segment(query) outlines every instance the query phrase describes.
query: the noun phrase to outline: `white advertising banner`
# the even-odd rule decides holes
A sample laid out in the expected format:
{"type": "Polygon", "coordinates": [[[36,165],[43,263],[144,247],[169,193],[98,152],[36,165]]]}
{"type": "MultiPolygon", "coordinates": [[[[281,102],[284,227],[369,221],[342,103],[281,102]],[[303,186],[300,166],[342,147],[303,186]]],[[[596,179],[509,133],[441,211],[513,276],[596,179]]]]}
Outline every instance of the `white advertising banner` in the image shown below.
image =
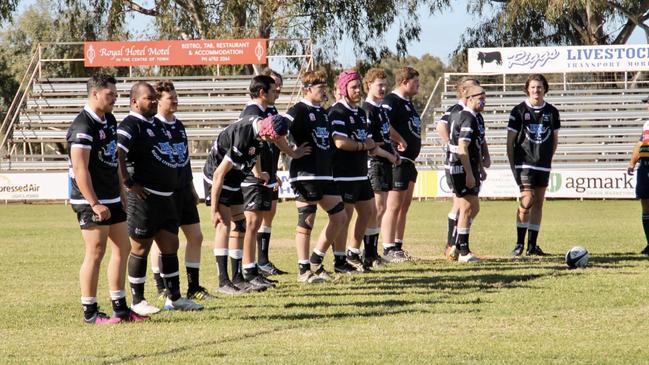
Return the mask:
{"type": "Polygon", "coordinates": [[[644,71],[649,70],[649,45],[614,45],[580,46],[532,47],[475,48],[468,49],[468,73],[494,73],[505,74],[538,73],[594,72],[627,71],[644,71]]]}
{"type": "Polygon", "coordinates": [[[61,200],[68,199],[69,193],[69,181],[67,173],[0,173],[0,200],[61,200]]]}
{"type": "MultiPolygon", "coordinates": [[[[558,169],[551,172],[546,196],[550,198],[603,198],[626,199],[635,197],[635,176],[628,175],[625,170],[564,170],[558,169]]],[[[67,173],[59,173],[0,173],[0,200],[12,201],[29,200],[68,200],[70,185],[67,173]]],[[[481,188],[480,196],[487,198],[514,198],[519,196],[519,190],[513,178],[511,171],[507,169],[489,169],[487,178],[481,188]]],[[[452,197],[453,193],[447,184],[444,171],[421,170],[419,174],[414,196],[421,198],[452,197]]],[[[290,186],[288,172],[281,171],[277,174],[282,181],[282,185],[279,189],[279,197],[285,199],[295,199],[295,194],[290,186]]],[[[205,198],[203,174],[197,171],[194,175],[194,185],[198,194],[201,198],[205,198]]]]}
{"type": "MultiPolygon", "coordinates": [[[[635,198],[635,176],[628,175],[625,170],[553,170],[550,174],[550,179],[546,194],[547,198],[635,198]]],[[[488,175],[481,188],[480,197],[491,198],[513,198],[519,196],[519,189],[515,182],[511,171],[504,169],[487,170],[488,175]]],[[[438,171],[438,197],[452,197],[453,193],[447,184],[445,176],[443,171],[438,171]]]]}

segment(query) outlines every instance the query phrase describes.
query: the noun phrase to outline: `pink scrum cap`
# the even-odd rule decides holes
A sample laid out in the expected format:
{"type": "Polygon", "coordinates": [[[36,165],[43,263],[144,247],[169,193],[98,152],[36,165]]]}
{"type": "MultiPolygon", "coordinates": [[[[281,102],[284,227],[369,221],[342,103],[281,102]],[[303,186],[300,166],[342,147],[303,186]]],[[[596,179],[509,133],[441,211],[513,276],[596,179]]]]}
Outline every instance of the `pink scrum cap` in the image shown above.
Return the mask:
{"type": "Polygon", "coordinates": [[[336,85],[338,89],[341,96],[346,97],[348,96],[347,89],[347,84],[354,80],[360,80],[360,75],[357,71],[349,69],[351,70],[345,70],[340,73],[337,80],[336,85]]]}
{"type": "Polygon", "coordinates": [[[268,137],[274,139],[287,134],[288,132],[288,123],[287,119],[280,115],[274,115],[258,120],[258,135],[261,137],[268,137]]]}

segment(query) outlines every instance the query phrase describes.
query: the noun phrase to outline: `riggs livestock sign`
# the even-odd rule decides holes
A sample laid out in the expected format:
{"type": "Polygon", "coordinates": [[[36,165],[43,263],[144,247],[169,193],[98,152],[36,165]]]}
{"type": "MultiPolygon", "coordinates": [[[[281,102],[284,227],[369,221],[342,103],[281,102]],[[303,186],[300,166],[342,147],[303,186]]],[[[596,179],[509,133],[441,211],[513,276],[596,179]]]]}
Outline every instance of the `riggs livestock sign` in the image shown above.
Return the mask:
{"type": "Polygon", "coordinates": [[[644,45],[611,45],[589,46],[537,47],[487,48],[472,48],[468,50],[468,73],[498,73],[502,74],[517,73],[549,73],[582,72],[638,71],[649,71],[649,45],[644,45]]]}

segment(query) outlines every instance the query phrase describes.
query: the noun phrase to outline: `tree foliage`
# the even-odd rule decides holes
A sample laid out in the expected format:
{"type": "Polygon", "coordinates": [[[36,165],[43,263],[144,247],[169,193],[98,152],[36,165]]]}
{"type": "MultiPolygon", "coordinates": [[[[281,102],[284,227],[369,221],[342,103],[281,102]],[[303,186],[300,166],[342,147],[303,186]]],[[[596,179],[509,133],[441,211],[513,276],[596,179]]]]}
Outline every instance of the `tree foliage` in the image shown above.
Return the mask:
{"type": "Polygon", "coordinates": [[[649,0],[477,0],[471,0],[467,8],[468,11],[483,20],[466,31],[454,53],[453,67],[462,69],[466,64],[466,49],[476,47],[535,46],[560,45],[584,45],[625,44],[635,29],[639,27],[645,31],[649,41],[649,26],[644,24],[649,17],[649,0]]]}

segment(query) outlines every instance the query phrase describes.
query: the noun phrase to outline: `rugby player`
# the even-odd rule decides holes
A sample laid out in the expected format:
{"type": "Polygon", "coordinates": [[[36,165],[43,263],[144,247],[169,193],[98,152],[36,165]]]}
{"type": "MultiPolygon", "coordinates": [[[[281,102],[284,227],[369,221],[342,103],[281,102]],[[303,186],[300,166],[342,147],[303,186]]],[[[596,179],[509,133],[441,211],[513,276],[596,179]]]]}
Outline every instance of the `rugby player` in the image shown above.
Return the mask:
{"type": "Polygon", "coordinates": [[[310,71],[303,74],[301,78],[304,98],[288,110],[287,116],[291,121],[290,134],[295,144],[299,146],[305,145],[311,148],[311,153],[303,158],[292,160],[290,166],[290,179],[293,190],[297,193],[296,205],[298,212],[298,221],[296,231],[296,245],[299,271],[297,281],[307,283],[327,281],[331,278],[322,264],[326,251],[335,240],[346,220],[343,203],[333,179],[332,164],[331,127],[327,115],[321,105],[326,99],[326,75],[321,71],[310,71]],[[318,203],[329,214],[329,220],[321,234],[310,258],[309,254],[310,238],[318,203]]]}
{"type": "Polygon", "coordinates": [[[516,217],[517,235],[516,245],[512,252],[512,256],[520,256],[523,251],[526,232],[528,236],[528,244],[526,255],[544,256],[544,252],[537,244],[537,239],[541,225],[542,211],[546,189],[548,185],[552,160],[558,144],[560,124],[559,110],[543,100],[550,87],[544,76],[539,74],[531,74],[523,87],[528,99],[513,108],[509,117],[507,141],[507,156],[515,179],[520,189],[521,194],[516,217]]]}
{"type": "MultiPolygon", "coordinates": [[[[178,182],[174,194],[179,224],[187,240],[185,255],[185,264],[187,275],[188,288],[186,297],[195,300],[210,300],[215,298],[200,284],[199,278],[203,236],[200,226],[200,220],[197,207],[198,197],[193,184],[193,178],[186,132],[183,123],[174,116],[178,106],[178,96],[172,81],[160,81],[155,86],[158,99],[156,119],[171,133],[172,147],[176,153],[176,160],[178,167],[178,182]]],[[[160,252],[156,243],[151,250],[151,265],[159,294],[164,295],[164,284],[160,275],[159,262],[160,252]]]]}
{"type": "MultiPolygon", "coordinates": [[[[401,163],[398,153],[392,144],[392,136],[393,132],[386,111],[381,105],[381,100],[385,97],[387,82],[387,75],[383,69],[377,68],[371,68],[365,75],[363,83],[368,96],[361,106],[366,112],[371,135],[377,147],[370,155],[368,170],[371,186],[374,193],[375,205],[372,210],[364,238],[365,251],[363,257],[365,267],[377,267],[383,265],[383,260],[378,253],[378,244],[379,234],[382,229],[380,224],[386,209],[386,201],[388,193],[392,188],[393,184],[392,167],[401,163]]],[[[388,234],[383,232],[385,238],[388,234]]],[[[405,144],[402,140],[400,144],[405,144]]]]}
{"type": "MultiPolygon", "coordinates": [[[[256,231],[249,232],[246,240],[246,221],[243,211],[243,197],[241,185],[246,175],[254,168],[256,177],[265,182],[269,181],[268,173],[262,172],[260,164],[256,164],[257,159],[263,148],[262,142],[267,141],[278,143],[284,141],[288,130],[287,120],[279,115],[264,117],[254,116],[243,118],[232,124],[220,133],[211,150],[204,168],[206,203],[210,208],[212,223],[216,229],[214,252],[217,264],[219,279],[218,291],[224,294],[239,294],[244,292],[265,290],[275,285],[258,274],[254,260],[254,243],[256,231]],[[230,256],[232,267],[232,280],[228,277],[227,266],[227,257],[230,256]],[[246,266],[242,268],[241,263],[246,251],[246,266]]],[[[275,87],[270,83],[266,92],[272,93],[275,87]]]]}
{"type": "MultiPolygon", "coordinates": [[[[640,199],[642,210],[642,224],[647,244],[640,254],[649,255],[649,121],[646,121],[643,125],[641,137],[634,147],[633,152],[627,170],[628,175],[633,175],[636,164],[640,163],[636,180],[636,198],[640,199]]],[[[641,100],[649,112],[649,96],[641,100]]]]}
{"type": "MultiPolygon", "coordinates": [[[[344,204],[346,216],[345,223],[336,238],[334,246],[334,271],[344,273],[365,272],[366,268],[361,257],[360,247],[369,221],[373,214],[374,204],[374,196],[367,172],[367,162],[368,152],[377,150],[369,128],[365,111],[359,107],[362,100],[362,84],[360,75],[355,70],[346,70],[339,74],[336,86],[340,95],[340,100],[329,109],[328,114],[333,129],[332,136],[335,148],[333,158],[333,175],[344,204]],[[346,255],[344,250],[347,239],[348,229],[354,210],[358,213],[352,239],[347,245],[346,255]]],[[[391,156],[386,152],[382,156],[391,156]]]]}
{"type": "Polygon", "coordinates": [[[171,133],[154,116],[157,110],[157,97],[154,88],[146,82],[136,82],[130,90],[130,113],[121,123],[117,129],[119,166],[122,177],[122,184],[127,188],[128,212],[127,221],[131,244],[128,266],[128,273],[133,299],[133,310],[142,315],[157,313],[160,309],[147,302],[144,296],[144,285],[146,277],[147,256],[154,238],[161,252],[160,261],[160,272],[167,294],[164,308],[168,310],[202,310],[203,306],[181,296],[179,282],[178,245],[178,219],[175,199],[173,194],[178,185],[177,153],[172,146],[171,133]],[[132,173],[127,170],[127,161],[132,173]]]}
{"type": "MultiPolygon", "coordinates": [[[[276,267],[269,259],[269,249],[272,230],[272,223],[277,210],[277,204],[279,197],[279,188],[281,188],[282,182],[276,175],[280,154],[279,149],[272,143],[272,161],[269,173],[271,179],[275,179],[276,185],[272,187],[272,183],[268,186],[273,188],[272,197],[272,201],[270,210],[261,212],[262,218],[261,226],[257,233],[257,245],[258,257],[257,261],[259,270],[266,276],[287,274],[286,272],[276,267]]],[[[272,77],[275,83],[275,95],[277,99],[280,96],[283,83],[282,75],[269,68],[265,68],[260,74],[272,77]]],[[[267,106],[268,113],[275,115],[279,113],[273,104],[267,106]]],[[[260,158],[263,165],[267,159],[263,154],[260,158]]]]}
{"type": "MultiPolygon", "coordinates": [[[[464,100],[467,95],[466,91],[472,86],[480,86],[479,80],[467,77],[463,77],[459,81],[456,86],[458,98],[458,103],[448,108],[437,124],[436,129],[445,146],[444,148],[446,153],[445,160],[445,173],[448,186],[452,188],[452,183],[450,179],[450,174],[448,160],[448,151],[447,147],[449,136],[448,122],[452,113],[457,112],[461,112],[465,107],[464,100]]],[[[459,200],[455,195],[453,198],[453,205],[448,215],[448,222],[447,241],[445,251],[445,257],[452,261],[457,260],[458,256],[455,243],[456,237],[456,229],[457,217],[459,210],[459,200]]],[[[478,114],[478,121],[480,126],[482,141],[481,145],[482,159],[482,164],[485,168],[489,168],[491,163],[490,155],[484,134],[484,120],[481,114],[478,114]]]]}
{"type": "Polygon", "coordinates": [[[406,142],[405,150],[399,152],[401,163],[393,168],[393,189],[388,193],[386,213],[381,224],[385,231],[383,238],[383,258],[389,262],[402,262],[408,260],[409,256],[403,249],[403,240],[405,232],[407,213],[411,203],[417,176],[415,161],[419,154],[421,147],[421,120],[411,100],[418,93],[419,85],[419,74],[413,67],[405,67],[395,70],[395,89],[383,99],[382,105],[386,109],[391,126],[395,131],[393,139],[397,140],[402,139],[406,142]]]}
{"type": "Polygon", "coordinates": [[[455,245],[459,255],[458,262],[472,262],[480,260],[470,251],[469,240],[471,222],[479,212],[479,200],[478,195],[481,181],[486,177],[482,163],[483,159],[481,152],[482,139],[479,118],[479,113],[484,109],[486,96],[484,89],[479,86],[472,86],[466,89],[467,94],[464,100],[465,107],[462,111],[451,113],[449,118],[450,130],[448,145],[449,155],[448,159],[451,185],[458,200],[458,206],[457,233],[455,245]]]}
{"type": "Polygon", "coordinates": [[[117,96],[115,77],[105,74],[96,74],[87,81],[88,100],[87,104],[74,120],[67,132],[71,185],[70,203],[77,217],[85,247],[85,255],[80,271],[81,302],[84,322],[90,324],[115,324],[124,321],[140,321],[150,317],[141,316],[129,309],[126,302],[124,291],[127,259],[130,249],[122,189],[119,179],[117,152],[116,120],[112,113],[117,96]],[[99,270],[106,248],[108,239],[110,239],[112,252],[107,271],[109,292],[114,313],[111,317],[100,311],[97,302],[97,290],[99,270]]]}

